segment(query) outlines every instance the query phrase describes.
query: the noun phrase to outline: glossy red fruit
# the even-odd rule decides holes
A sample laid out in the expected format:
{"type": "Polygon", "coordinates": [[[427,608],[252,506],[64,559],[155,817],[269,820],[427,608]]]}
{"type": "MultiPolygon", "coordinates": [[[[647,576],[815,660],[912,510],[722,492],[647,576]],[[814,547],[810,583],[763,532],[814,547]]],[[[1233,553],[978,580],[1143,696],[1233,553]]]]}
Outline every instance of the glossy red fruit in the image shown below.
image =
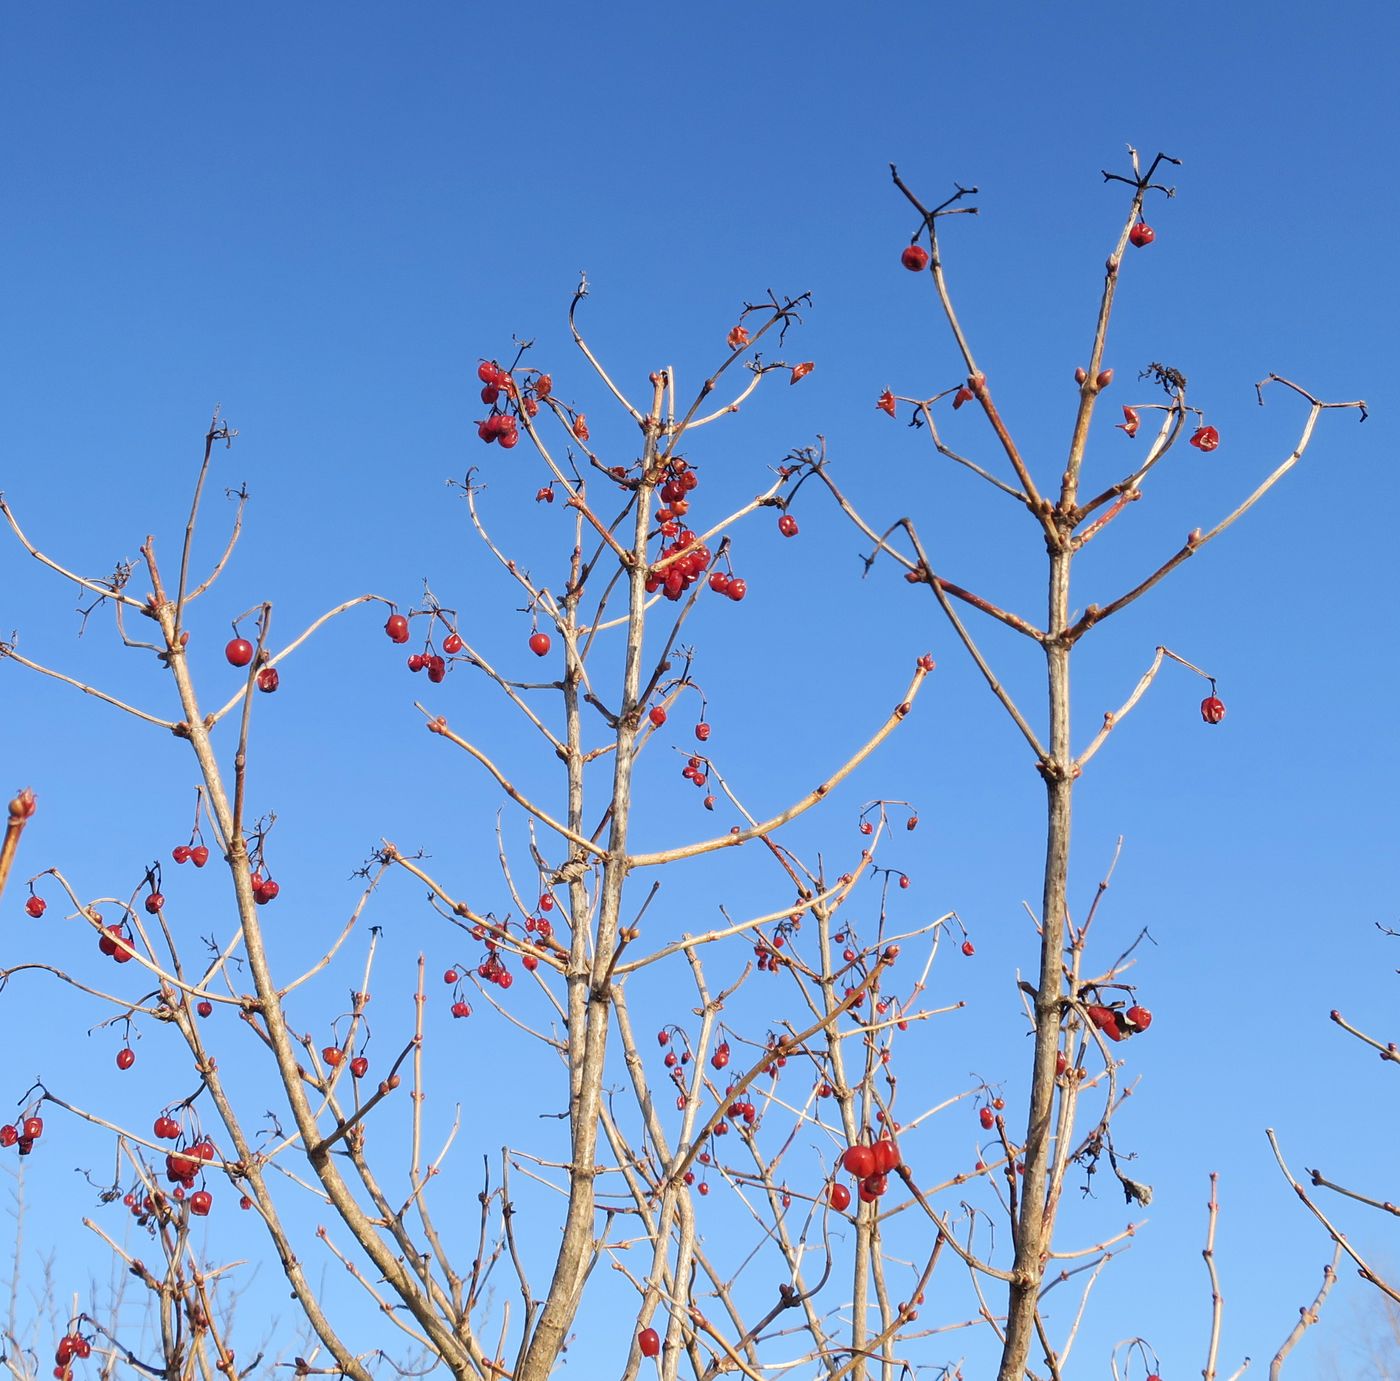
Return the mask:
{"type": "Polygon", "coordinates": [[[37,1116],[30,1116],[23,1121],[21,1132],[23,1137],[32,1141],[39,1139],[42,1135],[44,1128],[43,1119],[37,1116]]]}
{"type": "Polygon", "coordinates": [[[199,1017],[206,1018],[212,1014],[213,1006],[209,1000],[205,999],[199,1001],[196,1007],[196,1011],[199,1017]]]}
{"type": "Polygon", "coordinates": [[[175,847],[172,851],[172,860],[178,864],[183,864],[189,860],[192,852],[190,846],[181,845],[175,847]]]}
{"type": "Polygon", "coordinates": [[[267,879],[254,891],[255,901],[259,904],[265,904],[275,899],[280,893],[280,884],[271,879],[267,879]]]}
{"type": "Polygon", "coordinates": [[[149,894],[144,901],[144,906],[147,912],[152,915],[159,914],[164,904],[165,899],[161,893],[157,891],[149,894]]]}
{"type": "Polygon", "coordinates": [[[14,1145],[19,1139],[18,1129],[12,1124],[4,1124],[0,1129],[0,1147],[8,1148],[14,1145]]]}
{"type": "Polygon", "coordinates": [[[708,741],[711,731],[711,726],[705,722],[701,722],[696,725],[694,730],[696,739],[701,742],[708,741]]]}
{"type": "Polygon", "coordinates": [[[385,633],[395,644],[402,644],[408,642],[410,634],[409,621],[405,615],[398,613],[393,613],[388,618],[385,625],[385,633]]]}
{"type": "Polygon", "coordinates": [[[258,690],[264,693],[272,693],[276,691],[280,683],[280,676],[277,668],[268,666],[259,670],[256,679],[258,690]]]}
{"type": "Polygon", "coordinates": [[[357,1079],[363,1078],[368,1071],[369,1063],[367,1057],[361,1056],[357,1056],[350,1061],[350,1070],[353,1077],[357,1079]]]}
{"type": "Polygon", "coordinates": [[[457,633],[453,632],[448,635],[444,640],[443,645],[443,651],[449,655],[454,655],[462,651],[463,645],[463,641],[457,633]]]}
{"type": "Polygon", "coordinates": [[[135,1063],[135,1053],[130,1047],[124,1047],[117,1052],[115,1059],[118,1069],[124,1071],[129,1070],[135,1063]]]}
{"type": "Polygon", "coordinates": [[[744,579],[731,577],[727,584],[725,592],[731,600],[738,602],[743,600],[747,592],[747,586],[744,579]]]}
{"type": "Polygon", "coordinates": [[[451,1015],[455,1018],[459,1019],[471,1016],[471,1010],[468,1004],[461,1001],[453,1002],[451,1009],[451,1015]]]}
{"type": "Polygon", "coordinates": [[[975,947],[971,939],[962,941],[961,950],[964,956],[971,957],[975,954],[975,947]]]}
{"type": "Polygon", "coordinates": [[[197,868],[202,868],[207,862],[211,853],[207,847],[201,844],[194,847],[190,850],[190,859],[197,868]]]}
{"type": "Polygon", "coordinates": [[[228,662],[235,667],[246,667],[252,660],[254,653],[254,647],[247,639],[235,638],[227,643],[225,650],[225,655],[228,662]]]}
{"type": "Polygon", "coordinates": [[[1226,714],[1226,707],[1220,699],[1212,695],[1201,702],[1201,714],[1204,722],[1212,725],[1219,724],[1224,718],[1226,714]]]}
{"type": "Polygon", "coordinates": [[[660,1354],[661,1340],[655,1328],[647,1327],[638,1334],[638,1345],[642,1355],[648,1358],[653,1358],[660,1354]]]}
{"type": "Polygon", "coordinates": [[[799,530],[796,519],[789,514],[783,514],[778,520],[778,531],[785,537],[791,538],[797,535],[799,530]]]}
{"type": "Polygon", "coordinates": [[[984,1106],[979,1111],[979,1120],[983,1129],[989,1130],[993,1128],[995,1124],[995,1115],[992,1109],[988,1106],[984,1106]]]}
{"type": "Polygon", "coordinates": [[[901,264],[908,270],[912,272],[921,272],[928,266],[930,254],[920,245],[910,245],[903,250],[900,257],[901,264]]]}
{"type": "Polygon", "coordinates": [[[850,1190],[844,1185],[839,1183],[833,1183],[828,1190],[828,1201],[831,1207],[838,1211],[844,1211],[849,1208],[851,1200],[850,1190]]]}
{"type": "Polygon", "coordinates": [[[432,655],[427,658],[427,672],[428,680],[435,684],[440,684],[445,678],[447,669],[445,660],[441,656],[432,655]]]}
{"type": "Polygon", "coordinates": [[[864,1179],[875,1171],[875,1157],[871,1146],[858,1144],[847,1148],[842,1157],[843,1168],[855,1178],[864,1179]]]}
{"type": "Polygon", "coordinates": [[[1155,231],[1144,222],[1140,221],[1131,228],[1128,241],[1136,247],[1143,247],[1153,242],[1155,238],[1155,231]]]}
{"type": "Polygon", "coordinates": [[[891,391],[887,389],[878,397],[876,405],[877,409],[885,412],[893,419],[896,415],[897,402],[891,391]]]}
{"type": "Polygon", "coordinates": [[[26,911],[29,916],[36,919],[42,917],[48,904],[41,896],[31,895],[27,900],[25,904],[26,911]]]}
{"type": "Polygon", "coordinates": [[[651,708],[648,715],[650,722],[656,727],[660,727],[665,724],[667,717],[667,712],[664,706],[656,705],[651,708]]]}
{"type": "Polygon", "coordinates": [[[873,1202],[883,1195],[888,1187],[888,1178],[886,1174],[876,1173],[861,1181],[858,1190],[858,1196],[862,1202],[873,1202]]]}
{"type": "Polygon", "coordinates": [[[886,1175],[897,1168],[901,1160],[898,1148],[892,1137],[885,1135],[875,1142],[872,1148],[875,1173],[879,1175],[886,1175]]]}
{"type": "Polygon", "coordinates": [[[459,971],[455,968],[448,968],[443,975],[443,981],[450,985],[457,983],[460,978],[459,971]]]}
{"type": "Polygon", "coordinates": [[[191,1213],[197,1216],[207,1216],[212,1206],[212,1195],[209,1191],[201,1189],[191,1196],[189,1202],[191,1213]]]}
{"type": "Polygon", "coordinates": [[[339,1047],[333,1046],[328,1046],[323,1048],[322,1052],[322,1057],[325,1063],[333,1068],[339,1065],[343,1058],[344,1053],[339,1047]]]}
{"type": "Polygon", "coordinates": [[[1127,1009],[1125,1015],[1128,1021],[1139,1031],[1145,1031],[1152,1023],[1152,1013],[1138,1004],[1127,1009]]]}
{"type": "Polygon", "coordinates": [[[1190,444],[1204,452],[1210,452],[1218,447],[1220,439],[1218,430],[1213,426],[1202,426],[1197,429],[1190,438],[1190,444]]]}
{"type": "Polygon", "coordinates": [[[548,634],[536,631],[529,639],[530,650],[537,656],[542,657],[548,654],[551,646],[551,640],[548,634]]]}

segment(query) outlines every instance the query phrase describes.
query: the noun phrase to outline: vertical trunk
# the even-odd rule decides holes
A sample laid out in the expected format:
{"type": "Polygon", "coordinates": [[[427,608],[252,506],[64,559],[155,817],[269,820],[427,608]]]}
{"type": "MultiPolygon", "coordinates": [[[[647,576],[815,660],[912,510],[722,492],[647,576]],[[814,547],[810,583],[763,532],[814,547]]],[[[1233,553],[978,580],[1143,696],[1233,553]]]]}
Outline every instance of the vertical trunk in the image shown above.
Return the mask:
{"type": "Polygon", "coordinates": [[[1040,965],[1035,1004],[1035,1048],[1027,1128],[1023,1151],[1024,1172],[1015,1237],[1014,1280],[1010,1287],[1006,1335],[997,1381],[1022,1381],[1036,1328],[1036,1310],[1053,1224],[1053,1212],[1047,1210],[1047,1182],[1052,1149],[1051,1130],[1063,1000],[1063,953],[1073,780],[1070,732],[1069,645],[1061,640],[1068,623],[1071,554],[1066,539],[1050,551],[1047,669],[1050,762],[1042,767],[1047,793],[1047,837],[1042,896],[1040,965]]]}

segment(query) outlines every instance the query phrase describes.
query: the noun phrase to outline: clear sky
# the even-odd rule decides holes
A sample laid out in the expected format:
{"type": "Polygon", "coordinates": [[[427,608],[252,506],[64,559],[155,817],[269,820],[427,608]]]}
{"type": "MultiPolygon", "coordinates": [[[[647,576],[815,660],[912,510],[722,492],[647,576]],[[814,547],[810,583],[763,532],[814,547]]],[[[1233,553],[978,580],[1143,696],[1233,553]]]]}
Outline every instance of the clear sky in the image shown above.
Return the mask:
{"type": "MultiPolygon", "coordinates": [[[[914,224],[888,178],[892,160],[928,200],[976,183],[980,216],[947,223],[944,255],[965,326],[1038,475],[1058,476],[1105,257],[1123,221],[1125,144],[1178,156],[1175,199],[1150,204],[1157,242],[1129,255],[1108,356],[1118,375],[1088,465],[1106,484],[1137,454],[1106,414],[1147,391],[1133,376],[1154,359],[1181,369],[1224,440],[1215,454],[1174,453],[1165,474],[1082,561],[1076,603],[1105,602],[1234,504],[1291,449],[1304,413],[1282,393],[1258,409],[1252,384],[1274,370],[1329,399],[1368,398],[1372,419],[1327,415],[1303,464],[1243,524],[1090,641],[1079,658],[1075,726],[1082,741],[1165,644],[1216,675],[1230,714],[1216,730],[1199,722],[1200,681],[1172,667],[1092,766],[1080,791],[1072,888],[1081,907],[1125,836],[1100,938],[1106,961],[1147,927],[1135,978],[1157,1021],[1126,1055],[1138,1092],[1116,1126],[1157,1194],[1145,1231],[1098,1285],[1075,1355],[1096,1376],[1115,1339],[1151,1336],[1168,1378],[1199,1372],[1210,1306],[1200,1250],[1208,1170],[1221,1171],[1225,1374],[1249,1353],[1260,1371],[1312,1292],[1329,1249],[1276,1174],[1262,1129],[1277,1126],[1294,1162],[1394,1198],[1395,1074],[1327,1021],[1333,1006],[1389,1039],[1400,951],[1376,926],[1395,923],[1396,441],[1393,336],[1397,310],[1393,7],[1372,4],[966,5],[421,4],[9,5],[0,16],[0,265],[0,486],[32,533],[69,565],[95,576],[156,532],[174,560],[203,429],[216,402],[241,435],[219,465],[205,541],[213,551],[225,483],[253,492],[245,540],[195,630],[211,686],[231,681],[218,655],[231,617],[269,597],[284,637],[336,601],[369,589],[411,603],[426,580],[519,675],[529,620],[443,482],[481,465],[500,538],[558,581],[562,516],[532,506],[535,471],[478,443],[476,363],[522,337],[621,459],[636,445],[567,344],[563,313],[582,268],[594,287],[583,318],[593,343],[635,395],[662,364],[697,384],[745,299],[810,290],[814,305],[788,353],[817,365],[800,388],[771,388],[703,443],[715,485],[742,502],[788,449],[825,437],[835,473],[876,521],[913,513],[945,574],[1031,616],[1041,610],[1041,550],[1024,516],[873,408],[881,389],[929,394],[958,382],[959,365],[928,284],[897,264],[914,224]]],[[[928,916],[955,907],[977,938],[976,964],[944,973],[938,996],[970,1003],[906,1075],[932,1103],[989,1077],[1019,1106],[1026,1052],[1013,976],[1034,962],[1022,901],[1039,894],[1043,793],[1026,751],[927,598],[881,568],[862,582],[857,535],[810,485],[789,543],[762,516],[735,539],[752,592],[742,607],[704,611],[693,631],[721,760],[759,807],[783,803],[865,735],[928,647],[941,663],[914,719],[793,841],[802,850],[851,848],[858,809],[876,795],[915,801],[922,831],[893,845],[928,916]]],[[[350,874],[382,835],[432,852],[455,875],[494,867],[496,792],[420,731],[410,679],[368,613],[330,628],[258,714],[265,807],[279,812],[285,920],[311,953],[354,904],[350,874]]],[[[91,895],[128,891],[186,828],[194,784],[184,752],[92,701],[0,666],[2,780],[42,794],[19,872],[59,864],[91,895]]],[[[31,977],[4,992],[5,1108],[35,1077],[111,1113],[177,1096],[150,1039],[129,1076],[112,1068],[117,1038],[69,993],[31,977]]],[[[80,643],[71,600],[12,544],[0,546],[0,631],[37,659],[155,706],[166,686],[95,617],[80,643]]],[[[94,1199],[72,1169],[105,1165],[101,1142],[57,1118],[28,1180],[29,1241],[53,1243],[61,1292],[106,1272],[73,1221],[94,1199]]],[[[529,1130],[538,1111],[492,1063],[488,1030],[473,1029],[460,1065],[444,1056],[438,1102],[529,1130]]],[[[1290,1366],[1297,1381],[1350,1374],[1346,1348],[1371,1300],[1348,1278],[1290,1366]]],[[[772,880],[756,866],[682,886],[657,927],[764,908],[772,880]]],[[[460,958],[411,888],[377,901],[395,962],[460,958]]],[[[91,943],[28,922],[11,884],[3,963],[47,953],[89,967],[91,943]]],[[[694,792],[657,766],[646,826],[660,844],[703,832],[694,792]]],[[[525,744],[464,673],[440,694],[526,776],[525,744]]],[[[1035,712],[1037,660],[1019,640],[988,632],[984,646],[1035,712]]],[[[1085,1244],[1127,1220],[1103,1187],[1070,1229],[1085,1244]]],[[[1386,1223],[1338,1208],[1359,1243],[1400,1266],[1386,1223]]],[[[215,894],[179,876],[192,933],[218,928],[215,894]]],[[[928,1366],[985,1356],[960,1333],[926,1342],[928,1366]]],[[[970,1158],[976,1130],[963,1102],[938,1148],[970,1158]]],[[[948,423],[959,445],[996,464],[971,409],[948,423]]]]}

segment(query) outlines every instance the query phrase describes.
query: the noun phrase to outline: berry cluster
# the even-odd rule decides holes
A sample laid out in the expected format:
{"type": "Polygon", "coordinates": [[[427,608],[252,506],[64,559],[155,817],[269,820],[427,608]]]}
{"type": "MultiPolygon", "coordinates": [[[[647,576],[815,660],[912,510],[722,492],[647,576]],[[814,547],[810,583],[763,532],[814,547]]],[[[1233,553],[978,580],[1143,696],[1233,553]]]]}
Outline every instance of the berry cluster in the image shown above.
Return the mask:
{"type": "MultiPolygon", "coordinates": [[[[871,1203],[886,1194],[889,1184],[889,1176],[901,1163],[900,1153],[893,1138],[887,1131],[871,1144],[858,1143],[847,1148],[841,1158],[842,1167],[858,1182],[857,1193],[861,1202],[871,1203]]],[[[839,1211],[844,1211],[852,1201],[850,1191],[841,1183],[833,1183],[828,1192],[828,1202],[839,1211]]]]}
{"type": "Polygon", "coordinates": [[[7,1148],[17,1146],[19,1156],[26,1156],[31,1153],[34,1143],[42,1136],[44,1128],[43,1119],[36,1115],[30,1115],[23,1119],[18,1127],[12,1124],[0,1125],[0,1147],[7,1148]]]}
{"type": "Polygon", "coordinates": [[[1117,1008],[1091,1003],[1085,1007],[1086,1014],[1093,1025],[1112,1041],[1119,1042],[1136,1033],[1144,1031],[1152,1024],[1152,1013],[1139,1005],[1134,1004],[1123,1011],[1117,1008]]]}
{"type": "Polygon", "coordinates": [[[60,1338],[55,1348],[55,1364],[52,1375],[60,1381],[69,1381],[73,1374],[71,1365],[74,1360],[84,1360],[90,1357],[92,1352],[92,1342],[74,1329],[60,1338]]]}
{"type": "MultiPolygon", "coordinates": [[[[501,368],[497,362],[483,360],[478,367],[478,378],[482,382],[481,401],[491,406],[491,412],[477,423],[477,433],[482,441],[488,443],[496,442],[504,449],[512,449],[519,441],[518,424],[520,413],[532,417],[537,414],[540,400],[548,397],[552,390],[552,380],[548,374],[532,374],[521,389],[510,372],[501,368]]],[[[574,425],[574,431],[581,441],[587,439],[587,429],[580,414],[574,425]]]]}
{"type": "Polygon", "coordinates": [[[172,860],[180,866],[187,862],[192,862],[196,868],[204,867],[210,856],[210,850],[202,843],[192,845],[184,845],[176,846],[172,851],[172,860]]]}
{"type": "Polygon", "coordinates": [[[91,912],[92,919],[100,926],[98,942],[99,951],[121,965],[129,961],[133,958],[132,939],[124,923],[109,927],[102,924],[101,915],[91,912]]]}

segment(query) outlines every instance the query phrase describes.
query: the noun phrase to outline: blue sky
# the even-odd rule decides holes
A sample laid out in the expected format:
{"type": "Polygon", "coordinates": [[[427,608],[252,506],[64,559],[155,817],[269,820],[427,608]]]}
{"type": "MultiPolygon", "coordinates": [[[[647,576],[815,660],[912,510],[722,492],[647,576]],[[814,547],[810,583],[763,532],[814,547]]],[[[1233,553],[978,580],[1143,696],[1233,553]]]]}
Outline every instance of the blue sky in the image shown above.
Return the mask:
{"type": "MultiPolygon", "coordinates": [[[[960,183],[980,185],[980,216],[947,224],[944,259],[977,354],[1039,475],[1058,474],[1106,254],[1122,224],[1124,144],[1181,157],[1175,199],[1151,204],[1157,243],[1128,257],[1110,348],[1116,403],[1145,396],[1132,377],[1152,359],[1178,366],[1224,440],[1214,455],[1183,454],[1078,565],[1079,603],[1103,602],[1234,505],[1291,448],[1303,413],[1282,394],[1258,409],[1252,385],[1272,369],[1331,399],[1368,398],[1373,417],[1326,416],[1304,464],[1246,521],[1086,644],[1078,659],[1075,718],[1082,741],[1164,643],[1216,675],[1230,715],[1216,731],[1199,723],[1197,679],[1171,667],[1089,771],[1078,797],[1074,893],[1086,900],[1121,834],[1126,842],[1104,918],[1117,938],[1152,932],[1136,973],[1158,1022],[1128,1053],[1141,1085],[1118,1127],[1159,1194],[1147,1229],[1099,1285],[1077,1351],[1087,1372],[1121,1336],[1150,1335],[1172,1376],[1200,1368],[1209,1307],[1199,1250],[1208,1170],[1222,1171],[1225,1359],[1271,1356],[1329,1254],[1273,1170],[1261,1129],[1277,1126],[1292,1157],[1382,1196],[1397,1124],[1390,1073],[1326,1020],[1335,1005],[1385,1035],[1400,952],[1375,929],[1394,922],[1395,422],[1391,352],[1396,305],[1392,15],[1378,5],[1055,7],[641,5],[500,10],[465,5],[11,6],[0,21],[3,326],[0,330],[0,486],[35,536],[71,565],[96,575],[156,532],[173,560],[203,428],[216,401],[241,433],[215,474],[253,491],[246,537],[195,631],[211,686],[230,680],[218,656],[230,618],[267,596],[282,635],[361,590],[411,602],[425,578],[498,658],[523,657],[529,620],[443,482],[481,465],[495,532],[557,581],[562,515],[532,505],[536,471],[477,442],[475,362],[526,336],[604,447],[628,458],[635,443],[568,346],[563,312],[582,268],[594,287],[582,316],[593,345],[634,393],[660,364],[698,384],[745,298],[811,290],[814,304],[790,354],[817,364],[801,388],[770,389],[697,446],[719,493],[743,500],[787,450],[825,436],[835,472],[874,520],[912,513],[945,574],[1029,615],[1040,611],[1041,549],[1021,515],[872,408],[881,389],[927,394],[958,382],[958,363],[927,283],[898,268],[913,222],[888,180],[890,161],[931,201],[960,183]]],[[[859,806],[876,795],[915,800],[922,832],[893,845],[929,915],[955,907],[977,936],[977,968],[944,975],[970,1008],[928,1056],[928,1101],[965,1087],[972,1069],[1019,1092],[1023,1049],[1013,975],[1033,962],[1021,901],[1039,891],[1042,792],[1022,745],[922,593],[881,569],[862,582],[856,536],[809,485],[791,543],[760,518],[735,539],[752,592],[743,607],[703,611],[694,631],[717,744],[757,803],[780,804],[865,735],[927,647],[941,663],[912,723],[793,842],[803,850],[850,848],[859,806]]],[[[258,715],[265,804],[279,812],[290,964],[354,904],[348,875],[382,835],[431,850],[456,877],[494,867],[496,794],[420,731],[409,679],[369,615],[331,628],[258,715]]],[[[43,798],[20,869],[60,864],[92,895],[128,890],[186,827],[193,777],[177,746],[13,667],[0,669],[0,762],[43,798]]],[[[68,995],[31,979],[4,994],[11,1046],[47,1035],[0,1106],[40,1071],[94,1102],[173,1097],[151,1039],[117,1088],[112,1035],[68,995]]],[[[34,657],[153,705],[166,687],[96,619],[78,643],[71,599],[9,545],[0,628],[34,657]]],[[[102,1149],[77,1129],[31,1164],[31,1232],[55,1242],[62,1266],[91,1253],[56,1197],[102,1149]]],[[[456,957],[411,888],[379,901],[394,962],[456,957]]],[[[538,1112],[494,1076],[478,1029],[467,1088],[445,1056],[441,1105],[481,1093],[508,1128],[538,1112]]],[[[1290,1367],[1297,1378],[1327,1376],[1364,1297],[1349,1279],[1290,1367]]],[[[464,673],[441,694],[531,781],[524,742],[464,673]]],[[[689,905],[758,907],[773,889],[757,863],[681,885],[689,905]]],[[[644,828],[661,843],[701,831],[696,802],[656,765],[644,828]]],[[[10,891],[9,955],[92,959],[61,927],[25,929],[10,891]]],[[[1033,710],[1038,669],[1029,649],[990,630],[983,646],[1033,710]]],[[[1108,483],[1135,453],[1104,411],[1089,473],[1108,483]]],[[[1070,1230],[1082,1242],[1122,1225],[1104,1190],[1070,1230]]],[[[1400,1259],[1377,1220],[1342,1214],[1366,1249],[1400,1259]]],[[[956,441],[994,457],[969,411],[948,424],[956,441]]],[[[958,1337],[929,1340],[925,1363],[980,1354],[958,1337]]],[[[217,492],[204,524],[211,549],[223,518],[217,492]]],[[[677,897],[665,924],[696,926],[677,897]]]]}

